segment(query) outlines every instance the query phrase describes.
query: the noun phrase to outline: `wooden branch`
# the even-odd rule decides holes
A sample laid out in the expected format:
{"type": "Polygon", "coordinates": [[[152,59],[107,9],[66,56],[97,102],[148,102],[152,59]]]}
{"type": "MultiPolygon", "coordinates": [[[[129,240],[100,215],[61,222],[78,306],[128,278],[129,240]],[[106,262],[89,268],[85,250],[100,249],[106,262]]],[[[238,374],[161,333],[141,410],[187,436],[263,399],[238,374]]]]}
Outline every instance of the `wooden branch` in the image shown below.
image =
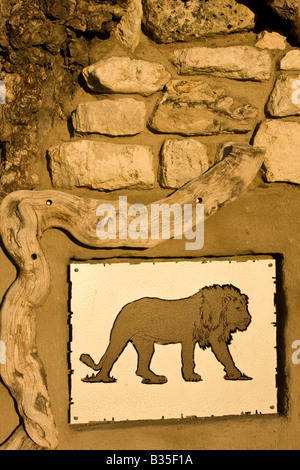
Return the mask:
{"type": "Polygon", "coordinates": [[[30,450],[39,450],[39,449],[38,445],[34,443],[32,439],[27,435],[23,427],[24,426],[19,426],[14,432],[10,438],[1,446],[0,450],[10,450],[8,451],[15,450],[27,451],[30,450]]]}
{"type": "MultiPolygon", "coordinates": [[[[100,240],[95,231],[100,218],[96,216],[97,208],[108,201],[82,198],[58,191],[45,191],[39,192],[21,191],[8,195],[3,201],[0,208],[0,229],[3,242],[8,252],[19,268],[19,275],[4,298],[0,313],[0,340],[6,344],[6,364],[0,366],[1,378],[15,399],[25,428],[20,427],[1,449],[32,447],[43,449],[56,449],[58,441],[58,434],[53,418],[44,370],[38,355],[36,345],[36,317],[47,297],[51,284],[48,263],[40,245],[40,240],[44,231],[53,228],[60,228],[68,232],[79,242],[89,247],[100,248],[104,247],[113,248],[119,247],[148,248],[162,242],[164,233],[160,228],[160,239],[151,240],[150,227],[148,240],[100,240]]],[[[226,204],[236,199],[246,191],[261,167],[265,149],[242,145],[234,145],[231,154],[205,173],[157,204],[196,204],[199,197],[205,206],[205,218],[209,217],[226,204]]],[[[118,210],[118,201],[112,203],[118,210]]]]}

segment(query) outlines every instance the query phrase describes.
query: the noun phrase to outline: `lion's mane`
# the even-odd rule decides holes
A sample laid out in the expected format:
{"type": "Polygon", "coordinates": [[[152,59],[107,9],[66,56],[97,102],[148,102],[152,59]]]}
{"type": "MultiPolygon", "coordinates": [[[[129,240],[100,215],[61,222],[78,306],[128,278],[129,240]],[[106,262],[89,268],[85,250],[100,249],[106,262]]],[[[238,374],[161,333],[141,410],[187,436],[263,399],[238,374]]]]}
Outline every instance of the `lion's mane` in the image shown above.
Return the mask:
{"type": "Polygon", "coordinates": [[[195,336],[198,340],[200,347],[205,350],[206,348],[210,346],[209,339],[210,335],[213,330],[219,330],[219,341],[228,344],[230,344],[232,338],[231,333],[235,331],[236,328],[232,328],[232,325],[229,325],[227,318],[228,304],[226,301],[229,297],[233,300],[240,299],[247,308],[248,304],[248,297],[237,288],[231,285],[225,285],[223,286],[217,285],[202,288],[194,296],[195,301],[198,303],[199,315],[195,322],[195,336]]]}

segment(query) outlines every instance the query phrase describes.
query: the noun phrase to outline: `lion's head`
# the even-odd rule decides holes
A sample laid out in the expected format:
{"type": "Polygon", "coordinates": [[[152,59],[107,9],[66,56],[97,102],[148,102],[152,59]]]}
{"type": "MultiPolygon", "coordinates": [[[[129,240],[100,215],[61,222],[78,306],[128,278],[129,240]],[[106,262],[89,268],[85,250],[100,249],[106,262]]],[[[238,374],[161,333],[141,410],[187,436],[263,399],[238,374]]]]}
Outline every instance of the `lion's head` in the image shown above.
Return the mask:
{"type": "Polygon", "coordinates": [[[245,331],[251,322],[251,316],[248,309],[248,296],[244,294],[237,288],[231,285],[213,285],[215,286],[206,287],[200,290],[197,295],[199,301],[200,313],[200,318],[197,322],[196,326],[197,330],[197,337],[199,340],[200,347],[204,349],[209,346],[209,337],[211,332],[218,330],[220,335],[219,340],[228,343],[231,341],[231,334],[237,331],[245,331]]]}
{"type": "Polygon", "coordinates": [[[248,296],[242,294],[236,287],[232,286],[225,286],[224,291],[225,294],[222,299],[225,310],[224,314],[225,323],[227,323],[230,328],[230,331],[233,332],[237,330],[241,331],[245,331],[248,327],[251,322],[251,316],[248,310],[248,296]]]}

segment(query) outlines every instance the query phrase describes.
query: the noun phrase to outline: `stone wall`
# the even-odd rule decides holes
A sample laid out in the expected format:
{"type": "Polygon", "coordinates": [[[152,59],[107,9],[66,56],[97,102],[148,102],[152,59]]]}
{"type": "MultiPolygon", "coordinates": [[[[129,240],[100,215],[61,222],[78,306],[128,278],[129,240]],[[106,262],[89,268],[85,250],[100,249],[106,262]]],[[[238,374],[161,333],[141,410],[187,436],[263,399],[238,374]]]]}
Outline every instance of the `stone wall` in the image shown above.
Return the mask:
{"type": "MultiPolygon", "coordinates": [[[[43,237],[43,247],[50,252],[53,287],[49,300],[38,321],[38,348],[49,377],[49,385],[57,422],[61,432],[60,448],[119,448],[121,435],[123,445],[128,448],[225,448],[290,448],[299,446],[299,381],[289,359],[291,345],[300,335],[298,316],[299,281],[298,217],[300,173],[299,155],[300,103],[300,57],[297,1],[173,0],[60,0],[0,0],[0,79],[6,84],[6,104],[0,104],[0,197],[20,189],[42,190],[55,188],[73,194],[108,200],[125,194],[130,201],[146,203],[160,199],[204,172],[229,153],[232,143],[249,143],[267,148],[264,165],[245,197],[223,209],[207,222],[204,248],[193,256],[202,257],[236,257],[261,254],[280,254],[278,273],[280,314],[278,318],[278,368],[282,382],[287,381],[291,391],[287,398],[285,388],[279,388],[279,409],[285,418],[251,417],[218,421],[132,426],[128,433],[128,427],[74,430],[67,427],[68,387],[68,367],[65,358],[69,332],[66,319],[68,287],[66,266],[72,258],[83,259],[122,257],[137,258],[142,255],[138,251],[105,250],[94,251],[75,244],[60,232],[52,231],[43,237]],[[53,315],[53,303],[58,311],[53,315]]],[[[0,443],[19,425],[13,402],[4,386],[0,384],[1,417],[0,424],[0,443]]],[[[142,254],[148,258],[184,258],[186,253],[177,239],[142,254]]],[[[0,290],[3,296],[15,277],[14,268],[1,249],[1,277],[0,290]]]]}
{"type": "MultiPolygon", "coordinates": [[[[275,120],[284,117],[300,115],[300,104],[292,98],[300,73],[293,69],[297,68],[297,49],[291,49],[285,37],[276,32],[263,32],[257,37],[251,32],[231,37],[231,44],[220,44],[229,37],[220,35],[214,42],[210,39],[182,43],[176,42],[169,46],[155,45],[144,37],[133,55],[117,46],[96,61],[82,70],[80,98],[73,105],[74,109],[67,115],[72,137],[68,143],[58,144],[48,149],[49,166],[53,187],[60,189],[73,189],[84,187],[101,190],[115,190],[128,188],[151,189],[158,183],[164,188],[177,188],[201,174],[222,157],[222,153],[231,142],[237,140],[267,147],[267,151],[263,179],[268,182],[281,182],[300,183],[297,160],[298,136],[298,122],[275,120]],[[284,145],[286,158],[282,158],[282,143],[288,134],[289,145],[284,145]],[[130,173],[124,178],[125,166],[130,173]],[[154,174],[159,165],[158,176],[154,174]]],[[[171,38],[162,36],[160,41],[169,43],[171,38]]]]}
{"type": "MultiPolygon", "coordinates": [[[[126,188],[152,188],[159,184],[164,188],[178,187],[209,167],[221,158],[221,149],[232,141],[253,142],[268,146],[264,177],[266,181],[299,183],[295,139],[284,162],[273,149],[286,133],[287,125],[273,119],[300,115],[300,105],[292,101],[293,86],[300,77],[299,51],[286,40],[284,31],[260,30],[257,10],[234,1],[213,0],[203,3],[198,0],[164,2],[152,0],[127,2],[123,0],[103,3],[69,0],[61,3],[37,0],[33,2],[1,0],[2,24],[1,55],[2,71],[0,77],[6,84],[7,104],[2,106],[1,130],[2,156],[1,190],[3,194],[18,189],[41,189],[50,185],[60,189],[88,188],[111,191],[126,188]],[[257,126],[268,127],[268,140],[266,132],[257,132],[257,126]],[[127,182],[123,172],[124,166],[128,166],[127,182]],[[90,157],[85,162],[88,148],[90,157]],[[295,171],[288,170],[292,164],[295,171]]],[[[291,136],[297,135],[297,125],[291,123],[287,126],[291,136]]]]}

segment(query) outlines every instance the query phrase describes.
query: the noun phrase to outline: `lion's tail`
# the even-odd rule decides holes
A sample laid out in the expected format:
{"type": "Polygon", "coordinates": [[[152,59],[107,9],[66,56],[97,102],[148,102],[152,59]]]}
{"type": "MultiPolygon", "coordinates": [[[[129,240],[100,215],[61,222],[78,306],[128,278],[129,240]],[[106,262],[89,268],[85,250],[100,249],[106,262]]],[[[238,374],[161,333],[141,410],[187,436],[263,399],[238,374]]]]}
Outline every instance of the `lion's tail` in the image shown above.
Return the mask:
{"type": "Polygon", "coordinates": [[[86,365],[91,368],[95,371],[97,371],[101,370],[102,366],[102,359],[99,364],[96,364],[93,359],[92,359],[90,355],[86,354],[82,354],[80,358],[80,361],[84,363],[86,365]]]}

